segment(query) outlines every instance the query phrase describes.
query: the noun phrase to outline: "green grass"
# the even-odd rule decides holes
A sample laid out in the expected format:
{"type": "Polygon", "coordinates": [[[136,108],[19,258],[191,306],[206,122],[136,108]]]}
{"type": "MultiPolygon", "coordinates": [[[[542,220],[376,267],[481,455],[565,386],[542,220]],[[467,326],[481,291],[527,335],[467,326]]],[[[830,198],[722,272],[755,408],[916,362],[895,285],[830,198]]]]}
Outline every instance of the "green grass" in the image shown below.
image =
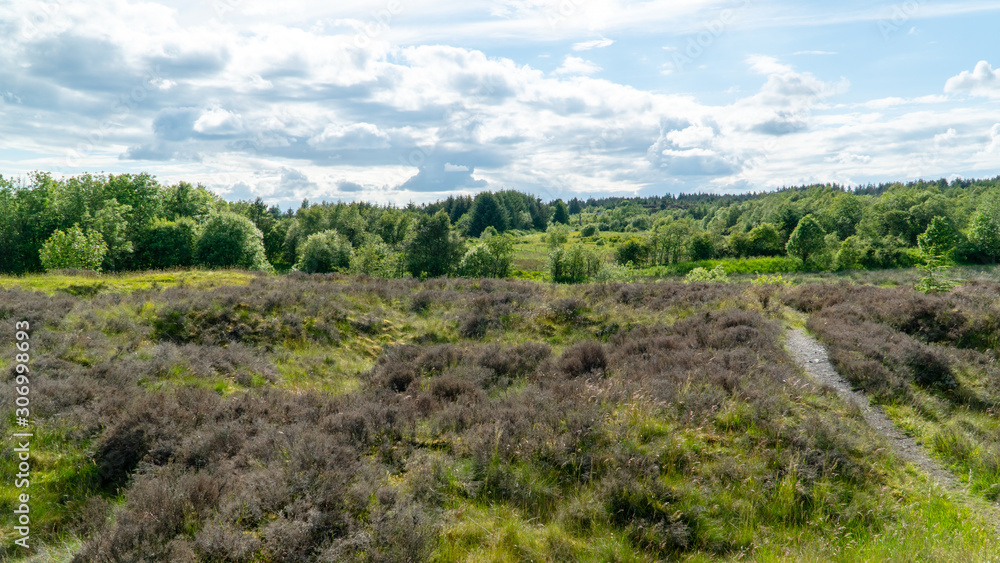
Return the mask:
{"type": "MultiPolygon", "coordinates": [[[[9,419],[7,434],[26,431],[35,434],[30,439],[30,486],[17,489],[14,485],[20,461],[13,449],[16,438],[10,437],[10,444],[0,455],[0,471],[5,477],[5,486],[0,489],[0,512],[9,516],[19,505],[19,494],[29,494],[31,544],[38,546],[42,537],[50,543],[69,538],[65,532],[81,508],[81,502],[89,496],[97,493],[96,467],[87,455],[87,443],[76,438],[72,429],[37,424],[28,428],[14,426],[14,419],[9,419]]],[[[13,545],[13,540],[20,536],[13,530],[13,520],[7,520],[0,530],[0,553],[17,553],[20,548],[13,545]]]]}
{"type": "Polygon", "coordinates": [[[41,291],[50,295],[59,292],[82,296],[89,296],[106,293],[115,293],[128,294],[136,291],[172,287],[181,285],[197,289],[205,289],[230,285],[247,285],[259,274],[238,270],[180,270],[170,271],[133,272],[118,274],[69,275],[64,273],[30,274],[19,276],[0,276],[0,289],[19,288],[25,290],[41,291]]]}

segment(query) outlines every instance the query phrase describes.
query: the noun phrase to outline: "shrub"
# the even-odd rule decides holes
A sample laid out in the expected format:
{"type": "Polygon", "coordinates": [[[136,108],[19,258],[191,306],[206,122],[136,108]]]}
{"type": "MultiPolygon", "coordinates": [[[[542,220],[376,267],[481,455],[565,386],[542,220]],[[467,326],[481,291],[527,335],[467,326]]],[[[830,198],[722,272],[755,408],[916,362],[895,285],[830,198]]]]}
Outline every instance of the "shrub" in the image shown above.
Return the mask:
{"type": "Polygon", "coordinates": [[[596,373],[603,375],[608,363],[608,359],[603,346],[597,341],[586,341],[574,345],[567,349],[560,357],[558,363],[558,370],[569,377],[577,377],[596,373]]]}
{"type": "Polygon", "coordinates": [[[587,310],[587,305],[583,300],[577,297],[571,297],[558,300],[551,305],[552,314],[555,319],[561,322],[571,323],[577,321],[581,314],[587,310]]]}
{"type": "Polygon", "coordinates": [[[513,264],[513,258],[514,252],[513,241],[508,235],[494,235],[487,238],[467,251],[459,266],[459,271],[462,276],[471,277],[505,278],[509,275],[513,264]]]}
{"type": "Polygon", "coordinates": [[[825,233],[817,220],[811,215],[807,215],[799,221],[789,237],[786,247],[789,254],[798,257],[806,264],[810,264],[810,259],[825,249],[825,233]]]}
{"type": "Polygon", "coordinates": [[[588,277],[594,275],[600,270],[601,260],[596,253],[579,245],[575,245],[568,249],[558,248],[550,254],[548,268],[552,281],[559,283],[580,283],[586,281],[588,277]]]}
{"type": "Polygon", "coordinates": [[[389,245],[374,237],[375,240],[368,240],[352,252],[350,256],[350,272],[381,278],[395,278],[404,276],[405,270],[401,253],[393,249],[389,245]]]}
{"type": "Polygon", "coordinates": [[[699,267],[692,270],[685,276],[684,283],[703,282],[724,282],[728,277],[725,270],[721,264],[716,266],[711,270],[699,267]]]}
{"type": "Polygon", "coordinates": [[[481,348],[476,359],[477,365],[492,370],[496,378],[513,378],[523,377],[533,373],[540,363],[551,355],[551,350],[549,346],[544,344],[530,342],[521,344],[512,348],[503,347],[494,344],[481,348]]]}
{"type": "Polygon", "coordinates": [[[552,223],[547,228],[546,233],[542,236],[542,240],[545,241],[550,248],[556,248],[568,241],[569,231],[568,226],[562,224],[552,223]]]}
{"type": "Polygon", "coordinates": [[[190,266],[194,264],[196,245],[198,237],[196,222],[188,217],[181,217],[174,221],[157,220],[144,233],[137,253],[136,260],[142,267],[154,269],[163,269],[190,266]]]}
{"type": "Polygon", "coordinates": [[[484,337],[488,331],[495,323],[491,318],[481,311],[471,311],[462,316],[459,323],[459,333],[462,337],[472,339],[480,339],[484,337]]]}
{"type": "Polygon", "coordinates": [[[580,232],[582,237],[593,237],[598,233],[598,229],[597,225],[593,224],[588,224],[582,228],[580,232]]]}
{"type": "Polygon", "coordinates": [[[72,268],[99,271],[108,249],[99,232],[93,231],[84,233],[77,224],[65,231],[57,229],[45,242],[40,249],[40,257],[43,268],[47,271],[72,268]]]}
{"type": "Polygon", "coordinates": [[[327,230],[310,235],[299,248],[295,268],[306,273],[319,273],[342,272],[350,269],[352,254],[352,248],[349,240],[335,230],[327,230]]]}
{"type": "Polygon", "coordinates": [[[451,231],[450,221],[446,213],[440,211],[432,216],[424,216],[416,228],[415,235],[406,246],[406,261],[409,272],[415,277],[437,277],[451,273],[458,265],[463,253],[463,244],[456,234],[451,231]]]}
{"type": "Polygon", "coordinates": [[[693,261],[713,259],[716,254],[715,244],[710,234],[703,232],[699,232],[692,236],[688,245],[688,251],[693,261]]]}
{"type": "Polygon", "coordinates": [[[249,218],[234,213],[224,212],[211,215],[204,225],[196,246],[197,261],[204,265],[215,268],[236,267],[252,270],[274,271],[266,259],[262,233],[249,218]]]}
{"type": "Polygon", "coordinates": [[[636,267],[640,267],[645,265],[651,252],[647,241],[636,237],[632,237],[619,245],[615,251],[615,259],[618,264],[622,265],[626,265],[630,264],[636,267]]]}
{"type": "Polygon", "coordinates": [[[434,302],[435,298],[434,292],[427,290],[423,290],[413,295],[410,301],[410,311],[418,314],[427,311],[434,302]]]}

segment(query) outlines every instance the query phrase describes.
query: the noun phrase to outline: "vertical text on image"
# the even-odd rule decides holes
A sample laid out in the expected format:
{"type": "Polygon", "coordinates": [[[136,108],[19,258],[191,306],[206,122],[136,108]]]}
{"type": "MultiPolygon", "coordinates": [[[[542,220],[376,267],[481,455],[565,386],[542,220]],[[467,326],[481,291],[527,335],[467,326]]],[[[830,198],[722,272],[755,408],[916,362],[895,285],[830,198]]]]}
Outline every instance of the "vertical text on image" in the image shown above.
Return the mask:
{"type": "Polygon", "coordinates": [[[30,496],[27,491],[30,486],[30,439],[34,434],[27,431],[30,424],[29,375],[30,347],[30,323],[26,321],[17,321],[14,326],[15,334],[14,377],[15,391],[15,421],[21,432],[14,432],[12,436],[16,445],[13,449],[17,463],[17,471],[14,481],[15,488],[19,489],[13,512],[16,532],[14,543],[24,549],[29,549],[30,523],[30,496]]]}

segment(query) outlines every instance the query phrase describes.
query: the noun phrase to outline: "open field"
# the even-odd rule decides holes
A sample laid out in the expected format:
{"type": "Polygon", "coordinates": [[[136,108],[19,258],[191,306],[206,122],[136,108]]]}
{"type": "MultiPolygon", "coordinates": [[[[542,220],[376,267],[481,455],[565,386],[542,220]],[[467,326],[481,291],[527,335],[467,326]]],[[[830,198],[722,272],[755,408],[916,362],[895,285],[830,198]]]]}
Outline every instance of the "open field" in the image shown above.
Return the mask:
{"type": "MultiPolygon", "coordinates": [[[[6,327],[25,319],[32,324],[32,537],[39,560],[260,561],[522,561],[787,560],[988,561],[1000,543],[992,509],[998,490],[996,427],[1000,374],[995,373],[996,284],[978,281],[945,295],[925,296],[909,289],[837,284],[792,286],[663,282],[562,286],[521,281],[438,279],[427,281],[195,271],[186,273],[109,276],[50,275],[0,279],[0,317],[6,327]],[[801,372],[783,348],[784,326],[806,324],[829,345],[836,366],[967,485],[968,491],[949,491],[897,457],[851,405],[801,372]],[[869,343],[892,342],[882,357],[869,343]]],[[[0,398],[13,432],[13,328],[0,334],[5,381],[0,398]]],[[[12,557],[14,488],[3,488],[3,547],[12,557]]],[[[6,450],[0,472],[16,473],[14,454],[6,450]]]]}

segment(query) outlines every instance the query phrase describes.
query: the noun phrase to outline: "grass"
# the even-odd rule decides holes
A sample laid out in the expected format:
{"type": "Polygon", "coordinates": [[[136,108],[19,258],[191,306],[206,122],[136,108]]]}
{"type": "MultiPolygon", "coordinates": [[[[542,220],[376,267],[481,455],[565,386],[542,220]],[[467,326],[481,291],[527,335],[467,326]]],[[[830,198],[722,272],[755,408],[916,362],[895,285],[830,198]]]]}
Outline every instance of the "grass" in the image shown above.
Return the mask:
{"type": "MultiPolygon", "coordinates": [[[[38,538],[67,538],[66,531],[71,528],[70,524],[82,507],[82,501],[97,491],[96,468],[87,455],[87,444],[71,437],[68,429],[37,424],[28,430],[35,435],[29,441],[30,485],[16,489],[14,483],[20,461],[12,446],[5,449],[0,458],[0,472],[9,477],[7,485],[0,489],[0,511],[9,515],[20,505],[19,494],[29,494],[31,536],[38,538]]],[[[0,530],[0,541],[9,554],[12,549],[13,540],[20,536],[14,530],[12,521],[0,530]]],[[[25,432],[24,428],[15,427],[13,419],[8,421],[8,433],[25,432]]],[[[37,539],[30,543],[39,544],[37,539]]]]}
{"type": "MultiPolygon", "coordinates": [[[[983,504],[992,493],[985,473],[974,471],[973,497],[948,495],[890,455],[853,408],[806,380],[780,348],[780,323],[803,326],[810,314],[784,309],[781,300],[745,283],[710,284],[652,283],[569,286],[495,280],[370,280],[338,276],[252,276],[238,272],[185,272],[170,284],[154,274],[94,278],[68,275],[0,279],[0,286],[40,291],[49,297],[0,290],[0,314],[7,320],[33,314],[36,372],[32,390],[39,406],[32,489],[33,531],[41,558],[99,560],[111,556],[157,560],[397,560],[413,552],[428,561],[832,561],[989,560],[998,540],[983,504]],[[101,283],[99,290],[67,292],[59,288],[101,283]]],[[[946,397],[927,391],[890,412],[959,472],[982,465],[968,437],[1000,431],[994,414],[953,408],[946,397]]],[[[962,388],[988,394],[994,374],[971,366],[957,374],[962,388]]],[[[0,510],[11,515],[12,488],[4,488],[0,510]]],[[[13,473],[10,451],[0,458],[0,473],[13,473]]],[[[12,405],[11,390],[0,388],[0,404],[12,405]]],[[[0,334],[0,346],[10,346],[12,336],[0,334]]]]}
{"type": "Polygon", "coordinates": [[[176,271],[154,271],[135,273],[109,274],[70,274],[61,272],[41,274],[29,274],[21,276],[0,276],[0,289],[20,288],[24,290],[39,291],[50,295],[60,292],[81,296],[90,296],[109,293],[120,294],[128,294],[138,291],[181,286],[185,286],[200,289],[236,285],[248,285],[258,274],[235,270],[216,271],[198,270],[178,270],[176,271]]]}

